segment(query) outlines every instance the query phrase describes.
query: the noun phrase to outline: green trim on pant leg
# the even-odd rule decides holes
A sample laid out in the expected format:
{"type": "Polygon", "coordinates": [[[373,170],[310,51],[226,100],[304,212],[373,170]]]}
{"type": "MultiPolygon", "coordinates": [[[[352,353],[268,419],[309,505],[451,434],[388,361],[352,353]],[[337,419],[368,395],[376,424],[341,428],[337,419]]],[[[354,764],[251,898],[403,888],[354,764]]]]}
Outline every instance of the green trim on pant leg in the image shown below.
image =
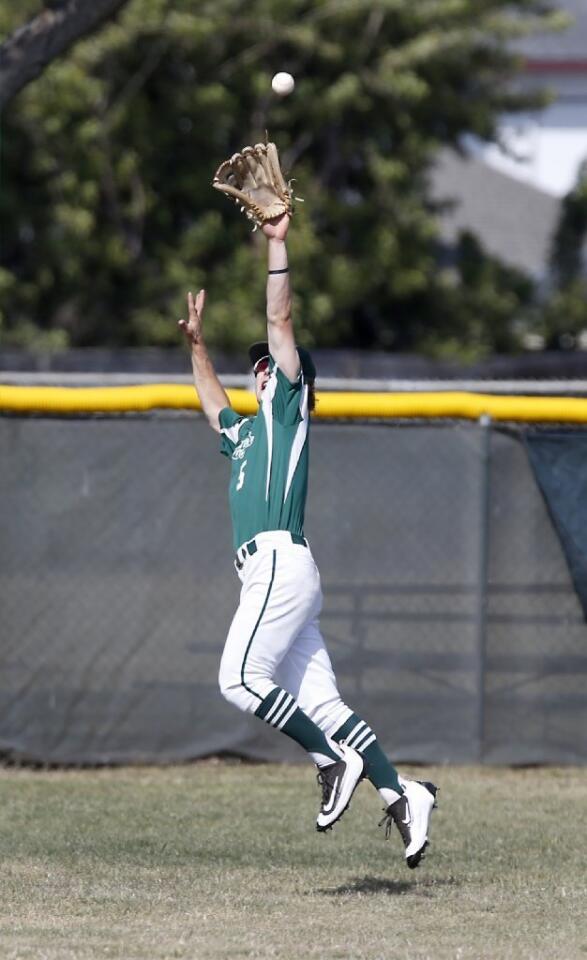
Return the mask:
{"type": "Polygon", "coordinates": [[[252,643],[257,631],[268,603],[272,588],[275,576],[276,562],[276,552],[274,549],[273,557],[271,577],[266,596],[260,613],[246,648],[241,667],[241,684],[246,690],[260,700],[264,699],[260,695],[260,694],[250,688],[245,681],[245,674],[246,662],[252,643]]]}
{"type": "Polygon", "coordinates": [[[404,792],[399,782],[397,771],[380,747],[375,735],[369,726],[357,714],[352,714],[338,730],[331,737],[336,743],[345,740],[347,744],[358,751],[362,756],[365,762],[365,775],[369,779],[376,789],[385,788],[391,788],[400,795],[404,792]]]}

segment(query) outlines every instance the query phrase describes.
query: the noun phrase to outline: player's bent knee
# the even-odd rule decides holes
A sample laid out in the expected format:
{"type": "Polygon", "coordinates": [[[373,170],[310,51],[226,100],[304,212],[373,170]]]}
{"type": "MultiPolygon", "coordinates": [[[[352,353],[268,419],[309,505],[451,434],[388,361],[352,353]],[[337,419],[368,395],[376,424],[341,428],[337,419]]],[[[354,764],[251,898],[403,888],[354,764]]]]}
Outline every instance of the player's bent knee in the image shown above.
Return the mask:
{"type": "Polygon", "coordinates": [[[235,692],[241,685],[240,677],[237,672],[225,667],[221,662],[218,678],[218,682],[221,694],[226,699],[230,701],[234,700],[235,692]]]}
{"type": "Polygon", "coordinates": [[[223,697],[232,704],[242,710],[249,711],[254,708],[254,700],[243,685],[240,675],[233,670],[225,669],[221,667],[218,678],[220,691],[223,697]]]}
{"type": "Polygon", "coordinates": [[[243,711],[255,712],[260,703],[274,688],[275,684],[263,675],[244,678],[241,672],[225,664],[221,663],[218,679],[221,694],[228,701],[243,711]]]}

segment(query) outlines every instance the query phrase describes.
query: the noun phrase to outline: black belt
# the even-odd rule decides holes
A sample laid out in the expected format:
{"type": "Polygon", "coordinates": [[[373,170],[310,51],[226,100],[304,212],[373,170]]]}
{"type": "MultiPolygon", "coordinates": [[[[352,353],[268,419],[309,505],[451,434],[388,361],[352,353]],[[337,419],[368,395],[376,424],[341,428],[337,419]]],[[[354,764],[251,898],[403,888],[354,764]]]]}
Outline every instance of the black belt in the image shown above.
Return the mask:
{"type": "MultiPolygon", "coordinates": [[[[258,551],[258,546],[255,539],[253,539],[241,546],[235,556],[234,563],[237,570],[241,570],[244,564],[245,559],[249,556],[253,556],[258,551]],[[246,555],[241,558],[238,553],[243,553],[246,555]]],[[[290,532],[291,539],[294,544],[308,547],[308,543],[305,537],[290,532]]]]}

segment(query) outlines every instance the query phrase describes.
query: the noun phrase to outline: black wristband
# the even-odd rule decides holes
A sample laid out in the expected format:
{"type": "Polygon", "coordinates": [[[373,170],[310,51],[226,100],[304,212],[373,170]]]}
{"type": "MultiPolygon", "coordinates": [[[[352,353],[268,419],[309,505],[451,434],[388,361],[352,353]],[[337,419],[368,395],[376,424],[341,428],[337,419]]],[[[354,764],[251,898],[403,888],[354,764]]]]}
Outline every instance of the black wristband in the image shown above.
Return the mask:
{"type": "Polygon", "coordinates": [[[282,274],[289,272],[289,267],[285,267],[285,268],[270,270],[268,272],[269,275],[273,275],[282,274]]]}

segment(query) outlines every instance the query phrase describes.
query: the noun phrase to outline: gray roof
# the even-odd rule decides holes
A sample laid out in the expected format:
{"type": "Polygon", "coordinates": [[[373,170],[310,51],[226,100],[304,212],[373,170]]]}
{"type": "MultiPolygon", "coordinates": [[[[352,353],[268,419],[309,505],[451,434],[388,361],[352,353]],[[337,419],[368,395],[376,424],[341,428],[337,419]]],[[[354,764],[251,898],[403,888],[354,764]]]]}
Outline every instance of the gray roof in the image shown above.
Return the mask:
{"type": "Polygon", "coordinates": [[[556,0],[554,5],[571,17],[573,22],[566,30],[541,34],[536,34],[521,40],[515,46],[524,56],[531,60],[572,61],[587,61],[587,0],[556,0]]]}
{"type": "Polygon", "coordinates": [[[528,184],[510,177],[488,166],[480,157],[472,156],[464,158],[449,150],[443,150],[439,156],[430,176],[432,197],[437,201],[453,201],[452,206],[440,215],[441,237],[449,244],[453,244],[461,231],[469,231],[475,234],[489,253],[539,279],[546,274],[551,240],[559,218],[560,200],[528,184]]]}

